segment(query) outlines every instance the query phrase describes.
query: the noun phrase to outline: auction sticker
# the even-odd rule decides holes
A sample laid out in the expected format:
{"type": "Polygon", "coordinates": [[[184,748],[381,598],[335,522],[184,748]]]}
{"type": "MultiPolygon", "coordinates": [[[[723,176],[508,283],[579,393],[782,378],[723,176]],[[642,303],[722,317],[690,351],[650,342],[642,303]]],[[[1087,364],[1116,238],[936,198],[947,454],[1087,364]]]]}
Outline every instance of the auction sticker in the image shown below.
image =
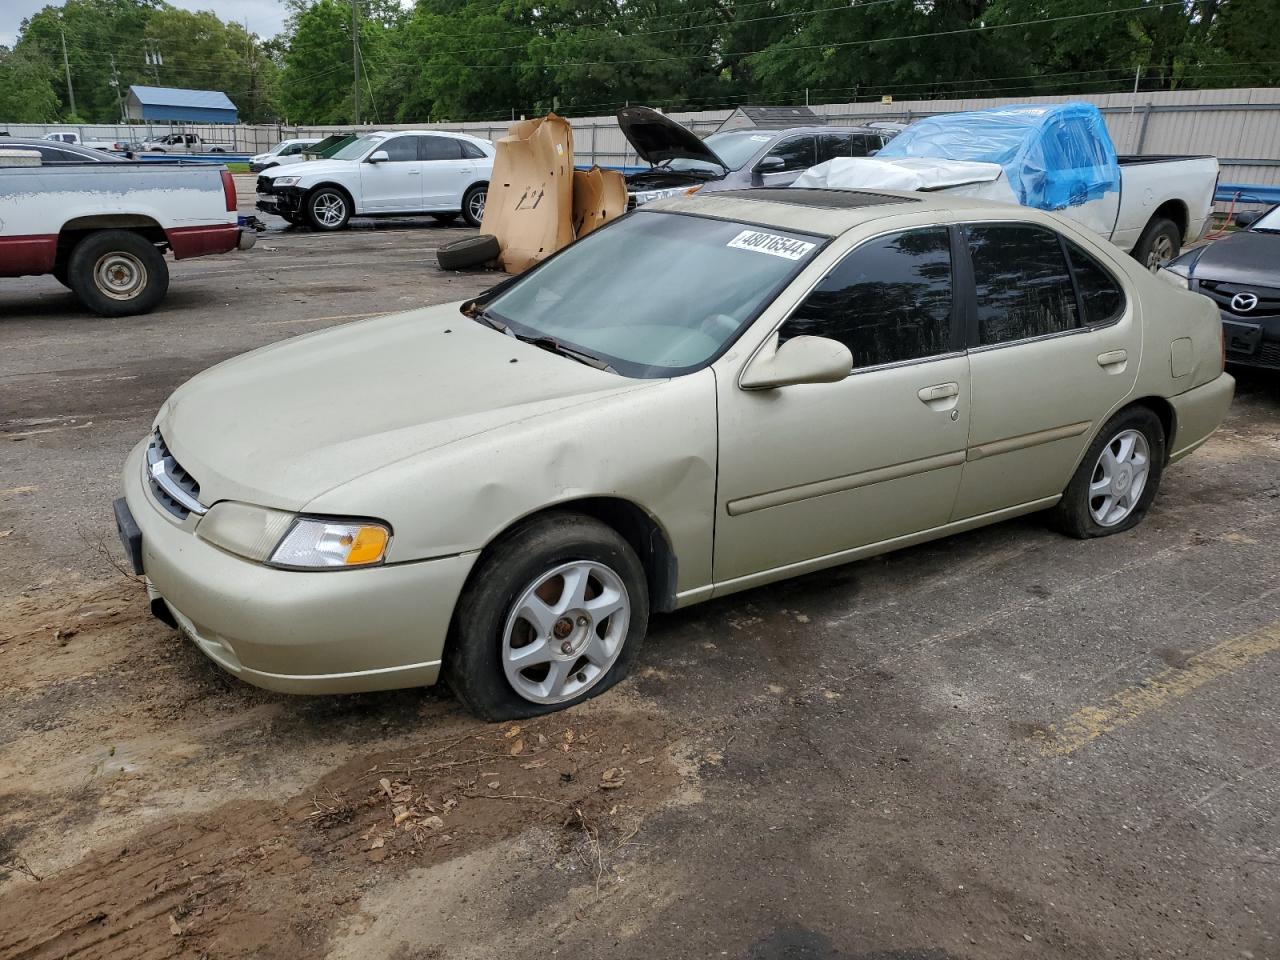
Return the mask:
{"type": "Polygon", "coordinates": [[[758,231],[744,230],[727,243],[727,247],[763,253],[794,261],[800,260],[816,247],[815,243],[797,240],[789,237],[758,231]]]}

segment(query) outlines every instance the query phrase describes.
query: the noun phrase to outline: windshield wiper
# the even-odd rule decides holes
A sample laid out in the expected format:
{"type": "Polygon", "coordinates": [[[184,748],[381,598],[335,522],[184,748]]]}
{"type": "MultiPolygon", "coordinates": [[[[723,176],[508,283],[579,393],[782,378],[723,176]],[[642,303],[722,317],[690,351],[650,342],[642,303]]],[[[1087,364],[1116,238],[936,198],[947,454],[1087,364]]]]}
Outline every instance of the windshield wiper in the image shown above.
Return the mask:
{"type": "Polygon", "coordinates": [[[608,362],[592,355],[566,346],[554,338],[546,335],[534,336],[523,336],[507,330],[509,334],[522,341],[603,371],[614,373],[618,372],[608,362]]]}
{"type": "Polygon", "coordinates": [[[495,316],[486,310],[482,310],[476,313],[472,314],[472,319],[489,327],[503,333],[514,336],[509,327],[495,316]]]}

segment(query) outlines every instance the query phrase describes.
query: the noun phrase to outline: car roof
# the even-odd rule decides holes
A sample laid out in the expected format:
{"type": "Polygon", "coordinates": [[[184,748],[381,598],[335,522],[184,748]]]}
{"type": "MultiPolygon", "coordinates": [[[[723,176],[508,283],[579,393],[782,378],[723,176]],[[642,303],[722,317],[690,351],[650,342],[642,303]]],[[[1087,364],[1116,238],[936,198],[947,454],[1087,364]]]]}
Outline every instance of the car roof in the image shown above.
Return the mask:
{"type": "Polygon", "coordinates": [[[36,147],[62,150],[73,153],[98,161],[103,159],[112,160],[119,160],[118,156],[100,150],[62,141],[54,141],[43,138],[11,137],[4,137],[3,146],[7,148],[18,147],[36,147]]]}
{"type": "Polygon", "coordinates": [[[691,214],[834,237],[874,220],[920,214],[925,221],[931,213],[940,224],[958,219],[1009,219],[1012,212],[1020,221],[1041,223],[1061,231],[1063,222],[1032,208],[943,193],[784,187],[758,187],[673,197],[646,204],[641,211],[691,214]]]}

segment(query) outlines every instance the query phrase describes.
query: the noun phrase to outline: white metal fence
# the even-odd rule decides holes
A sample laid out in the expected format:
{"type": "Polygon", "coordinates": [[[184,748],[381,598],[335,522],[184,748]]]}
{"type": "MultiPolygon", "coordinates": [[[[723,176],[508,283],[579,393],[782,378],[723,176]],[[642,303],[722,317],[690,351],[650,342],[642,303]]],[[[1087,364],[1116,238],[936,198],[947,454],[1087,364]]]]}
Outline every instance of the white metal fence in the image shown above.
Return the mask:
{"type": "MultiPolygon", "coordinates": [[[[1119,153],[1144,154],[1207,154],[1219,157],[1223,181],[1272,186],[1280,185],[1280,88],[1229,89],[1129,94],[1081,95],[1014,99],[1006,98],[823,104],[811,108],[830,121],[853,124],[881,120],[911,121],[926,116],[1021,102],[1061,102],[1080,99],[1099,105],[1119,153]]],[[[352,129],[340,126],[240,125],[192,125],[180,127],[234,153],[251,154],[265,151],[283,139],[323,136],[352,129]]],[[[629,167],[639,162],[612,116],[572,117],[576,162],[629,167]]],[[[6,124],[0,121],[0,128],[15,136],[39,136],[58,130],[74,130],[87,140],[140,140],[149,135],[172,132],[166,125],[62,125],[6,124]]],[[[507,121],[484,122],[412,124],[368,124],[360,129],[432,129],[460,131],[493,140],[506,134],[507,121]]],[[[670,113],[671,117],[703,135],[713,132],[733,111],[724,110],[670,113]]]]}

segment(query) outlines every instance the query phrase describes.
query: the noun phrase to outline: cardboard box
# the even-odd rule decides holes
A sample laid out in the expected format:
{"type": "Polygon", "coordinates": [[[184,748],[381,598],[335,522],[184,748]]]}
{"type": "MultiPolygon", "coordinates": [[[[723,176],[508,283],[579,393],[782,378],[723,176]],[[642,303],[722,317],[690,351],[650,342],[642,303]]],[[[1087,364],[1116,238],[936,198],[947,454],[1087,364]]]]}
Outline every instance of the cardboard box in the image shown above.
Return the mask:
{"type": "Polygon", "coordinates": [[[620,216],[626,212],[628,199],[625,179],[620,172],[593,166],[589,171],[575,171],[573,178],[572,209],[574,236],[579,239],[607,222],[620,216]]]}
{"type": "Polygon", "coordinates": [[[496,236],[502,250],[500,262],[505,271],[513,274],[522,272],[574,240],[572,214],[574,177],[572,135],[568,121],[552,113],[544,117],[512,124],[507,135],[496,142],[496,156],[480,232],[496,236]]]}

